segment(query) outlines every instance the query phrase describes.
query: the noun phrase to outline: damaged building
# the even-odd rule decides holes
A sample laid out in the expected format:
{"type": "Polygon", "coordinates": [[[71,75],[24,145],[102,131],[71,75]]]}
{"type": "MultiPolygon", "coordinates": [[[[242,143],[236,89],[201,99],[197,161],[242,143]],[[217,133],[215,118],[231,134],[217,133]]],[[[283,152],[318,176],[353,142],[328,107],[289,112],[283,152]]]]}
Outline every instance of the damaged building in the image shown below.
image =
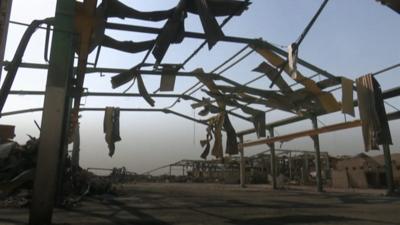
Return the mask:
{"type": "Polygon", "coordinates": [[[395,28],[400,21],[398,1],[370,0],[363,2],[333,1],[191,0],[162,1],[94,0],[61,0],[45,1],[0,0],[0,209],[7,218],[0,215],[0,223],[40,225],[58,224],[202,224],[208,220],[212,224],[326,224],[395,224],[400,218],[392,212],[398,209],[400,180],[400,155],[397,151],[398,130],[395,125],[400,118],[398,77],[383,77],[398,72],[400,63],[390,65],[390,60],[399,60],[386,52],[399,46],[390,42],[400,36],[395,28]],[[386,196],[380,199],[345,192],[358,189],[380,191],[386,196]],[[331,141],[332,146],[327,146],[326,135],[353,133],[341,141],[331,141]],[[134,166],[128,158],[146,168],[146,172],[130,171],[134,166]],[[344,156],[334,156],[347,145],[356,146],[344,156]],[[362,18],[363,23],[350,24],[349,7],[352,16],[362,18]],[[43,10],[40,18],[24,17],[43,10]],[[152,165],[158,161],[162,165],[172,159],[174,163],[159,167],[152,165]],[[190,123],[191,127],[182,125],[178,119],[190,123]],[[50,10],[43,7],[51,2],[54,7],[50,10]],[[375,218],[372,214],[379,210],[382,215],[375,218]],[[29,135],[31,126],[37,135],[29,135]],[[110,165],[125,162],[118,168],[110,165]],[[356,150],[359,154],[347,157],[356,150]],[[27,141],[21,141],[23,132],[27,141]]]}

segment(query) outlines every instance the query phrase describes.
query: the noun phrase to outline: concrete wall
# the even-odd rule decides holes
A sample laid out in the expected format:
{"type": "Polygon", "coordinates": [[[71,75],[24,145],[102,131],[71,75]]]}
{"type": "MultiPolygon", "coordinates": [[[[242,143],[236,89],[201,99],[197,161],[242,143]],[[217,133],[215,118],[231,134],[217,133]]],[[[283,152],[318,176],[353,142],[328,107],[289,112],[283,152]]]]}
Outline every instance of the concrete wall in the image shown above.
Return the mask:
{"type": "Polygon", "coordinates": [[[332,182],[332,187],[337,188],[350,188],[348,176],[346,171],[331,170],[332,182]]]}

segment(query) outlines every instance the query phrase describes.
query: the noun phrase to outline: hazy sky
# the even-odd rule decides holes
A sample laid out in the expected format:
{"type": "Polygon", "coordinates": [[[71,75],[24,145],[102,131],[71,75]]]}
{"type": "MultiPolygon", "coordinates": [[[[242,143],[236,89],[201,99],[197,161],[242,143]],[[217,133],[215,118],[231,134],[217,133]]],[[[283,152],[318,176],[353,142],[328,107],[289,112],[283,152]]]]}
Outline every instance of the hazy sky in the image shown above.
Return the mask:
{"type": "MultiPolygon", "coordinates": [[[[331,0],[299,49],[300,57],[338,76],[345,76],[353,79],[370,72],[374,72],[386,67],[400,62],[400,15],[372,0],[331,0]]],[[[108,157],[108,151],[102,130],[103,112],[83,112],[81,120],[81,163],[83,167],[103,167],[107,168],[125,166],[131,171],[141,172],[182,159],[198,159],[202,151],[198,140],[205,138],[205,127],[184,119],[160,113],[143,113],[121,112],[121,133],[122,141],[116,144],[117,148],[113,158],[108,157]]],[[[317,0],[252,0],[253,4],[241,17],[235,17],[223,29],[226,35],[263,39],[280,46],[286,46],[296,40],[323,1],[317,0]]],[[[360,127],[359,128],[321,135],[321,151],[329,151],[332,155],[343,154],[356,154],[363,151],[363,147],[360,127]]],[[[28,23],[35,19],[54,16],[55,0],[14,0],[11,20],[28,23]]],[[[201,66],[206,71],[210,71],[244,46],[244,45],[220,42],[210,52],[206,47],[185,67],[185,71],[190,71],[201,66]]],[[[41,112],[1,118],[0,124],[16,124],[17,141],[24,143],[27,139],[26,134],[40,136],[33,120],[41,121],[41,112]]],[[[98,67],[130,68],[141,61],[143,54],[130,54],[103,48],[98,67]]],[[[20,69],[12,89],[17,90],[45,90],[46,71],[20,69]]],[[[96,107],[115,106],[129,108],[144,108],[149,106],[140,98],[109,98],[89,97],[82,99],[86,107],[96,107]]],[[[263,61],[257,54],[253,54],[236,67],[222,75],[243,83],[259,75],[250,71],[263,61]]],[[[181,63],[200,44],[201,40],[185,39],[182,44],[171,46],[164,60],[169,63],[181,63]]],[[[91,92],[102,91],[123,92],[128,85],[115,90],[111,90],[110,77],[115,74],[91,74],[86,77],[85,85],[91,92]]],[[[44,31],[39,29],[30,42],[23,61],[43,63],[44,31]]],[[[41,107],[44,98],[28,96],[10,96],[3,111],[41,107]]],[[[123,0],[125,4],[144,11],[167,9],[177,4],[178,0],[123,0]]],[[[26,27],[10,24],[6,55],[6,61],[11,59],[26,27]]],[[[156,36],[128,32],[106,31],[109,35],[119,40],[131,40],[136,41],[152,39],[156,36]]],[[[400,84],[397,69],[379,76],[378,79],[384,89],[392,88],[400,84]]],[[[283,144],[283,148],[312,150],[313,146],[310,138],[304,138],[283,144]]],[[[288,126],[276,128],[276,134],[282,134],[311,128],[311,121],[306,121],[288,126]]],[[[190,14],[186,21],[186,31],[203,32],[199,17],[190,14]]],[[[399,152],[399,122],[391,122],[391,129],[394,142],[392,152],[399,152]]],[[[193,78],[178,78],[175,91],[179,93],[198,81],[193,78]]],[[[188,115],[199,117],[190,107],[190,102],[183,101],[172,109],[188,115]]],[[[319,118],[325,125],[345,121],[341,112],[319,118]]],[[[150,93],[159,87],[159,77],[147,76],[143,79],[150,93]]],[[[153,23],[136,20],[124,20],[114,19],[113,22],[162,27],[163,23],[153,23]]],[[[251,128],[252,124],[231,117],[236,130],[251,128]]],[[[272,121],[292,115],[276,111],[267,115],[267,121],[272,121]]],[[[251,86],[267,89],[271,81],[262,78],[251,86]]],[[[174,100],[156,99],[156,108],[167,107],[174,100]]],[[[250,155],[266,149],[266,145],[246,149],[246,155],[250,155]]],[[[393,99],[389,102],[400,108],[400,100],[393,99]]],[[[307,76],[315,73],[301,68],[307,76]]],[[[203,94],[199,91],[193,96],[201,98],[203,94]]],[[[138,93],[135,86],[129,92],[138,93]]],[[[254,139],[254,136],[246,136],[246,140],[254,139]]],[[[334,94],[340,100],[340,91],[334,94]]],[[[148,62],[155,61],[151,56],[148,62]]],[[[388,107],[387,111],[395,110],[388,107]]]]}

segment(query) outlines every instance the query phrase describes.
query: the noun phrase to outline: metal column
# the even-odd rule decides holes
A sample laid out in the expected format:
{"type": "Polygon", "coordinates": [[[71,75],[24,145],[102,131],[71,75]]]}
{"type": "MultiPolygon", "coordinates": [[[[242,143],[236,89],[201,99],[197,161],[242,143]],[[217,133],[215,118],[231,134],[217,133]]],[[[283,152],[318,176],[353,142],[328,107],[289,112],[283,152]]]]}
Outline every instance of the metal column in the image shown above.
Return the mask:
{"type": "Polygon", "coordinates": [[[245,188],[245,179],[246,169],[244,153],[243,141],[243,136],[239,136],[240,146],[239,150],[240,154],[240,184],[241,188],[245,188]]]}
{"type": "Polygon", "coordinates": [[[66,137],[66,128],[71,102],[68,93],[69,84],[72,77],[73,61],[73,55],[74,5],[75,1],[67,0],[58,0],[56,10],[54,33],[52,43],[50,61],[47,79],[41,128],[40,139],[32,202],[29,221],[30,225],[44,225],[51,224],[52,215],[59,178],[61,161],[67,144],[66,137]]]}
{"type": "Polygon", "coordinates": [[[292,161],[291,152],[289,152],[289,157],[288,161],[289,167],[289,180],[292,181],[292,161]]]}
{"type": "Polygon", "coordinates": [[[395,189],[394,182],[393,173],[392,162],[391,157],[390,148],[388,144],[384,144],[383,147],[384,155],[385,167],[385,171],[387,183],[388,194],[392,194],[393,193],[395,189]]]}
{"type": "MultiPolygon", "coordinates": [[[[271,169],[272,183],[272,187],[273,189],[277,189],[276,176],[276,164],[275,147],[275,143],[271,143],[273,144],[269,144],[270,149],[270,153],[271,157],[270,156],[271,162],[271,169]]],[[[270,138],[274,137],[274,128],[270,127],[272,128],[269,128],[270,138]]]]}
{"type": "MultiPolygon", "coordinates": [[[[8,28],[9,20],[11,12],[12,4],[12,0],[1,0],[0,3],[0,62],[4,62],[4,57],[7,39],[8,32],[8,28]]],[[[1,79],[2,69],[2,65],[0,65],[0,77],[1,79]]]]}
{"type": "Polygon", "coordinates": [[[78,123],[75,128],[73,143],[72,153],[71,154],[71,165],[73,172],[77,171],[78,167],[79,169],[80,159],[80,126],[78,123]]]}
{"type": "MultiPolygon", "coordinates": [[[[323,192],[323,187],[321,171],[321,163],[320,152],[319,135],[316,135],[311,137],[314,143],[315,155],[315,162],[316,172],[317,190],[319,192],[323,192]]],[[[318,124],[317,117],[314,116],[311,118],[313,126],[314,129],[318,129],[318,124]]]]}

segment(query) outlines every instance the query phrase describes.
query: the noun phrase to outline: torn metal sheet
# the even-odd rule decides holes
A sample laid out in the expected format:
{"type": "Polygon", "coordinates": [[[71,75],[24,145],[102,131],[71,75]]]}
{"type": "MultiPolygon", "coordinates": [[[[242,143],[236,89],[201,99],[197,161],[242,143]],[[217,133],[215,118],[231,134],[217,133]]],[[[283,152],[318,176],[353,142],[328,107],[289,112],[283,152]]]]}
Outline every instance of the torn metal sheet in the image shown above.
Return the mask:
{"type": "Polygon", "coordinates": [[[237,100],[242,102],[246,102],[248,104],[259,104],[263,105],[267,107],[281,110],[292,113],[296,113],[296,106],[292,103],[287,101],[288,98],[284,97],[283,96],[281,100],[279,99],[271,98],[267,99],[257,98],[253,96],[244,93],[241,93],[237,94],[233,94],[232,97],[237,100]]]}
{"type": "Polygon", "coordinates": [[[140,66],[139,65],[112,77],[111,80],[112,88],[114,89],[119,87],[123,85],[136,78],[139,73],[140,66]]]}
{"type": "Polygon", "coordinates": [[[353,99],[353,80],[352,80],[342,77],[342,112],[352,116],[354,117],[355,115],[353,99]]]}
{"type": "MultiPolygon", "coordinates": [[[[248,6],[252,3],[248,1],[228,0],[207,0],[208,7],[213,16],[219,16],[230,16],[228,15],[240,16],[244,11],[248,9],[248,6]]],[[[191,1],[189,0],[188,3],[187,8],[188,12],[195,14],[199,14],[198,9],[195,4],[191,1]]]]}
{"type": "Polygon", "coordinates": [[[290,75],[295,81],[297,78],[297,60],[298,56],[297,45],[298,44],[294,43],[288,46],[288,65],[290,73],[290,75]]]}
{"type": "Polygon", "coordinates": [[[136,10],[124,4],[117,0],[104,0],[101,6],[107,9],[105,14],[109,17],[117,17],[123,19],[128,18],[144,20],[153,21],[160,21],[168,19],[172,14],[174,12],[174,8],[167,10],[154,11],[148,12],[144,12],[136,10]]]}
{"type": "Polygon", "coordinates": [[[356,79],[356,84],[358,99],[358,105],[360,116],[365,149],[367,151],[374,149],[380,150],[378,145],[386,145],[392,144],[392,140],[386,112],[384,104],[383,99],[381,88],[379,84],[374,77],[370,74],[369,74],[356,79]]]}
{"type": "Polygon", "coordinates": [[[257,134],[258,138],[262,137],[266,137],[266,128],[265,124],[266,124],[265,116],[265,112],[259,110],[248,108],[242,108],[243,112],[247,113],[252,115],[252,120],[257,134]]]}
{"type": "Polygon", "coordinates": [[[179,65],[174,65],[170,64],[168,65],[163,65],[162,73],[161,78],[159,91],[164,92],[170,91],[174,91],[176,77],[176,73],[179,67],[179,65]]]}
{"type": "Polygon", "coordinates": [[[225,152],[230,155],[235,155],[239,153],[238,146],[237,135],[235,130],[231,122],[227,113],[224,113],[224,122],[223,126],[227,134],[226,143],[226,147],[225,152]]]}
{"type": "MultiPolygon", "coordinates": [[[[220,102],[221,104],[228,105],[240,108],[243,112],[251,115],[252,116],[251,120],[252,120],[256,130],[259,137],[265,137],[266,133],[265,128],[265,114],[263,111],[257,110],[239,103],[229,96],[221,94],[222,93],[217,92],[202,90],[206,93],[217,100],[217,102],[220,102]]],[[[213,82],[211,84],[215,85],[213,82]]]]}
{"type": "Polygon", "coordinates": [[[119,41],[112,38],[106,35],[105,35],[103,41],[102,39],[101,45],[107,47],[130,53],[136,53],[151,49],[153,46],[155,42],[155,40],[144,41],[142,42],[123,41],[119,41]]]}
{"type": "Polygon", "coordinates": [[[141,69],[142,64],[140,64],[128,70],[123,72],[111,78],[112,88],[117,88],[127,83],[132,80],[136,79],[137,81],[139,92],[148,103],[152,106],[154,106],[155,101],[153,100],[147,91],[146,87],[145,87],[141,74],[139,73],[140,67],[141,69]]]}
{"type": "Polygon", "coordinates": [[[291,99],[277,93],[273,91],[266,91],[258,89],[246,87],[235,87],[219,85],[217,87],[224,93],[230,93],[230,97],[249,104],[253,103],[262,104],[268,107],[275,108],[290,112],[294,111],[296,107],[291,101],[291,99]],[[248,93],[256,95],[263,97],[264,98],[257,98],[253,96],[248,94],[248,93]]]}
{"type": "Polygon", "coordinates": [[[206,35],[206,40],[210,49],[221,39],[224,35],[220,27],[215,18],[215,16],[239,16],[247,8],[250,3],[246,2],[222,0],[180,0],[178,4],[174,9],[171,15],[157,38],[155,46],[153,50],[153,55],[156,59],[156,64],[160,63],[164,57],[171,43],[179,43],[183,41],[185,29],[184,26],[184,21],[187,16],[187,11],[199,15],[206,35]]]}
{"type": "Polygon", "coordinates": [[[184,21],[187,16],[185,9],[185,1],[181,0],[175,8],[173,14],[171,15],[158,36],[153,50],[152,52],[154,57],[156,58],[156,63],[160,63],[164,57],[171,43],[179,43],[183,41],[184,35],[184,21]]]}
{"type": "Polygon", "coordinates": [[[206,37],[209,49],[210,49],[220,40],[224,37],[224,34],[218,23],[216,19],[211,13],[206,0],[194,0],[201,21],[206,37]]]}
{"type": "Polygon", "coordinates": [[[137,74],[136,79],[137,77],[137,81],[139,92],[148,103],[149,104],[153,107],[155,103],[155,102],[151,97],[147,91],[146,86],[145,88],[144,82],[142,78],[141,74],[137,74]]]}
{"type": "Polygon", "coordinates": [[[293,92],[292,90],[285,80],[279,75],[278,74],[278,70],[274,68],[269,64],[266,62],[262,62],[257,68],[253,69],[253,71],[263,73],[272,81],[276,82],[275,83],[281,91],[284,94],[293,92]]]}
{"type": "Polygon", "coordinates": [[[210,104],[211,104],[211,99],[209,98],[204,98],[203,96],[202,101],[191,104],[192,109],[195,109],[201,107],[206,106],[210,104]]]}
{"type": "Polygon", "coordinates": [[[111,158],[114,154],[115,150],[115,142],[117,142],[121,140],[121,138],[119,132],[119,108],[110,107],[106,107],[104,116],[103,125],[103,131],[105,134],[105,139],[108,145],[109,151],[109,155],[111,158]]]}
{"type": "Polygon", "coordinates": [[[211,144],[211,140],[213,140],[212,129],[209,125],[206,129],[207,134],[206,136],[206,140],[201,140],[200,143],[202,147],[206,146],[205,147],[200,157],[204,159],[206,159],[210,152],[211,144]]]}
{"type": "Polygon", "coordinates": [[[209,122],[213,128],[212,130],[214,133],[214,144],[210,153],[218,159],[223,158],[223,154],[222,135],[222,130],[224,122],[224,113],[221,113],[216,116],[211,118],[209,121],[209,122]]]}
{"type": "Polygon", "coordinates": [[[201,107],[203,107],[203,109],[197,114],[201,116],[206,116],[210,113],[216,114],[216,113],[220,112],[220,111],[217,106],[214,106],[211,101],[210,98],[204,98],[203,96],[202,101],[195,103],[191,104],[191,107],[194,109],[201,107]]]}
{"type": "MultiPolygon", "coordinates": [[[[325,92],[321,91],[321,90],[314,81],[304,76],[297,70],[297,75],[294,80],[299,83],[303,85],[307,90],[318,98],[319,102],[323,107],[327,113],[335,112],[341,109],[340,104],[336,100],[332,94],[325,92]]],[[[252,44],[251,47],[267,60],[269,62],[276,67],[278,67],[285,64],[285,60],[283,59],[268,48],[262,47],[256,44],[252,44]]],[[[283,69],[288,74],[292,74],[287,64],[283,69]]]]}

